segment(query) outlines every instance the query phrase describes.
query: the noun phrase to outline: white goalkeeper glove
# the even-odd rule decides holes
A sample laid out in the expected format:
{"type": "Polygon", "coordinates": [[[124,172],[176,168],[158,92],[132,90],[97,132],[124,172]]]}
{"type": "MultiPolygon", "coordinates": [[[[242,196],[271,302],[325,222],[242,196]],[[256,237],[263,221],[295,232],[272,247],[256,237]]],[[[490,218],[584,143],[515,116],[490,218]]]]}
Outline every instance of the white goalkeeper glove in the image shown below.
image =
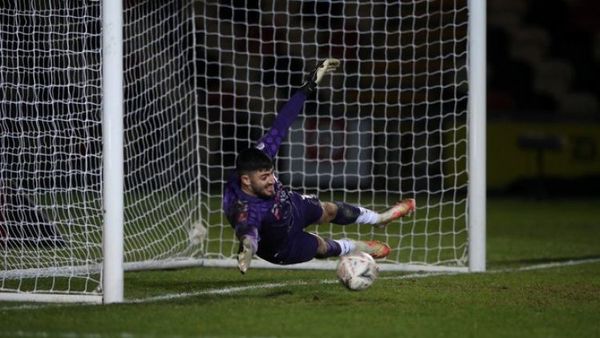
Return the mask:
{"type": "Polygon", "coordinates": [[[339,60],[334,58],[330,58],[322,61],[307,75],[306,82],[303,87],[309,93],[314,91],[316,87],[322,80],[325,74],[333,73],[337,68],[340,64],[339,60]]]}
{"type": "Polygon", "coordinates": [[[254,253],[254,246],[252,242],[252,239],[245,235],[240,242],[240,247],[238,255],[238,267],[241,273],[245,274],[249,267],[254,253]]]}

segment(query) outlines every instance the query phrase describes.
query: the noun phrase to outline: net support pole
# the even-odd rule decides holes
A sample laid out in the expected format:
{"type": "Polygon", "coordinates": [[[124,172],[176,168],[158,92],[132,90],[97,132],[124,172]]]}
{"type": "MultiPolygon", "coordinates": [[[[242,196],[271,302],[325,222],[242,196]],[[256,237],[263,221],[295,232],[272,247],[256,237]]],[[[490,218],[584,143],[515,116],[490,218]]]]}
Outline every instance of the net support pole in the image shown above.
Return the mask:
{"type": "Polygon", "coordinates": [[[103,83],[102,87],[103,97],[102,101],[103,117],[102,121],[103,139],[103,166],[104,170],[103,189],[104,220],[103,239],[103,262],[102,281],[104,297],[104,303],[115,303],[123,301],[124,278],[123,267],[123,223],[124,219],[123,192],[124,183],[123,172],[123,67],[122,0],[104,0],[102,13],[103,31],[103,64],[102,69],[103,83]]]}
{"type": "Polygon", "coordinates": [[[485,271],[486,267],[486,0],[469,0],[468,4],[470,9],[469,18],[469,100],[468,109],[469,123],[468,127],[469,133],[469,186],[468,190],[469,226],[469,270],[473,272],[485,271]]]}

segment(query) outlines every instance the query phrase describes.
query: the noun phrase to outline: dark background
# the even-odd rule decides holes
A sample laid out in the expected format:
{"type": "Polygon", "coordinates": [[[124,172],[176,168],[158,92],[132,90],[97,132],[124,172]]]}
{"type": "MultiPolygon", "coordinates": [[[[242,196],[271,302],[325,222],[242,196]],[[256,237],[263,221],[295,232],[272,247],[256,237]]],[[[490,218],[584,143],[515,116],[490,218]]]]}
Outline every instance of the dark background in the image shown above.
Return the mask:
{"type": "MultiPolygon", "coordinates": [[[[458,168],[466,164],[444,154],[447,135],[438,131],[455,129],[466,123],[467,85],[467,55],[451,52],[465,50],[467,26],[448,24],[467,20],[466,0],[442,1],[355,3],[336,1],[217,1],[195,2],[194,14],[179,3],[125,1],[126,131],[126,172],[146,177],[130,184],[140,184],[139,190],[152,190],[165,182],[197,191],[197,184],[221,186],[224,176],[221,168],[232,169],[236,153],[259,138],[281,104],[289,97],[318,59],[332,56],[342,59],[344,75],[333,77],[305,107],[306,118],[328,115],[334,121],[373,118],[373,181],[367,185],[391,191],[439,191],[448,177],[461,180],[464,175],[447,169],[449,160],[458,168]],[[169,149],[192,149],[200,144],[203,151],[188,156],[184,163],[172,166],[179,155],[169,149]],[[179,132],[166,139],[163,127],[179,126],[179,132]],[[206,134],[199,143],[191,136],[197,126],[206,134]],[[190,170],[198,155],[204,168],[190,170]],[[164,73],[147,76],[157,64],[164,73]],[[193,14],[195,29],[187,19],[193,14]],[[198,115],[202,119],[198,126],[193,122],[198,115]]],[[[539,198],[569,195],[595,195],[600,188],[600,87],[597,83],[600,54],[599,3],[592,0],[488,0],[488,79],[487,102],[488,134],[488,186],[490,193],[532,196],[539,198]]],[[[0,117],[3,181],[6,186],[48,191],[70,185],[87,185],[98,192],[101,175],[100,23],[98,1],[66,10],[62,1],[11,1],[2,3],[0,41],[2,45],[1,66],[0,117]],[[30,9],[56,11],[55,15],[43,15],[35,22],[20,14],[30,9]],[[62,28],[48,31],[51,24],[62,28]]],[[[336,153],[333,144],[325,153],[336,153]]]]}

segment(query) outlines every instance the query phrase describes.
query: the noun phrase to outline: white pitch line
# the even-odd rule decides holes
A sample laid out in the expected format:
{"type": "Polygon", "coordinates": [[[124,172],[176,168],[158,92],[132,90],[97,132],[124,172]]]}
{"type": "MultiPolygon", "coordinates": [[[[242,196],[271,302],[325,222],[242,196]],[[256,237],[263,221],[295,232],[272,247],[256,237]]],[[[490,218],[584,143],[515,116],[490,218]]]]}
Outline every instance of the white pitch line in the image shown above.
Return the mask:
{"type": "MultiPolygon", "coordinates": [[[[326,279],[328,280],[310,281],[301,280],[288,282],[255,284],[237,287],[229,287],[204,290],[193,292],[170,294],[135,299],[125,300],[123,304],[134,304],[164,301],[208,295],[227,295],[239,293],[246,291],[266,289],[272,289],[293,286],[301,286],[319,284],[334,284],[339,282],[334,279],[326,279]]],[[[484,274],[506,273],[536,270],[579,265],[585,264],[600,263],[600,258],[589,258],[591,259],[572,260],[561,262],[553,262],[520,267],[491,270],[481,273],[484,274]]],[[[380,279],[387,280],[395,280],[412,279],[465,274],[461,272],[430,272],[426,273],[414,273],[396,276],[381,277],[380,279]]],[[[48,307],[57,307],[89,305],[94,306],[90,304],[24,304],[16,306],[0,307],[0,311],[38,309],[48,307]]]]}
{"type": "Polygon", "coordinates": [[[545,269],[559,267],[571,266],[596,263],[600,262],[600,258],[590,258],[588,259],[572,260],[560,262],[553,262],[533,265],[520,267],[511,269],[505,269],[493,270],[493,272],[511,272],[524,271],[545,269]]]}
{"type": "Polygon", "coordinates": [[[155,296],[146,298],[126,300],[125,303],[144,303],[156,301],[170,300],[175,299],[193,297],[204,295],[222,294],[223,295],[237,293],[250,290],[266,289],[270,289],[288,286],[302,285],[306,285],[309,283],[301,280],[288,283],[270,283],[249,285],[238,287],[229,287],[204,290],[195,292],[181,293],[166,295],[155,296]]]}

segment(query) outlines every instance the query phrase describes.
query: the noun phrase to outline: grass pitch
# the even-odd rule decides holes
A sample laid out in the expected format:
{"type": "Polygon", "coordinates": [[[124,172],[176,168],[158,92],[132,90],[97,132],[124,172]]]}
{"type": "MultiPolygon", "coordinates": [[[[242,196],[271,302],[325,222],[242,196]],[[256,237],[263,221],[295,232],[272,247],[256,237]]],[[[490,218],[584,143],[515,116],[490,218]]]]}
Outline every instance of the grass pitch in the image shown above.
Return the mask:
{"type": "Polygon", "coordinates": [[[336,282],[332,271],[267,270],[253,269],[243,277],[234,269],[210,269],[206,268],[126,273],[126,297],[130,303],[109,306],[12,303],[0,303],[0,337],[402,337],[600,337],[600,201],[555,201],[549,202],[501,200],[490,200],[488,211],[488,272],[479,274],[425,274],[384,273],[369,290],[361,292],[349,292],[336,282]]]}

